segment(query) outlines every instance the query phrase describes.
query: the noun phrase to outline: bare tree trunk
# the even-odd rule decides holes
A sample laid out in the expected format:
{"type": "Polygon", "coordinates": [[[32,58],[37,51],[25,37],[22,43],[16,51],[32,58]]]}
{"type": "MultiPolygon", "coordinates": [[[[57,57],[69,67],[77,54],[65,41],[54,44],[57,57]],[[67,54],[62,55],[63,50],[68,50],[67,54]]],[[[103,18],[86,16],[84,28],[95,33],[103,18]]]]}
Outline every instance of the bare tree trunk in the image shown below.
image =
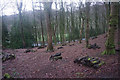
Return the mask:
{"type": "Polygon", "coordinates": [[[57,13],[57,3],[55,1],[56,8],[56,12],[55,21],[56,21],[53,33],[55,45],[57,44],[56,37],[56,30],[58,26],[57,13]]]}
{"type": "Polygon", "coordinates": [[[22,15],[20,11],[19,16],[21,29],[21,34],[23,46],[24,49],[26,45],[25,44],[24,34],[23,30],[22,19],[22,15]]]}
{"type": "Polygon", "coordinates": [[[53,51],[52,38],[52,31],[50,18],[51,14],[51,8],[52,2],[45,2],[44,5],[46,17],[46,21],[47,29],[47,36],[48,42],[47,51],[53,51]]]}
{"type": "Polygon", "coordinates": [[[89,44],[89,16],[90,4],[88,1],[86,4],[86,12],[87,20],[87,24],[85,32],[85,36],[86,46],[87,48],[89,44]]]}
{"type": "Polygon", "coordinates": [[[42,37],[42,45],[45,46],[44,37],[44,33],[43,28],[42,17],[41,20],[41,25],[42,37]]]}
{"type": "Polygon", "coordinates": [[[19,5],[17,0],[16,0],[16,4],[19,12],[19,25],[21,29],[20,33],[21,31],[21,36],[23,45],[23,49],[26,45],[25,42],[23,29],[22,20],[22,12],[21,14],[23,4],[22,0],[21,1],[19,5]]]}
{"type": "MultiPolygon", "coordinates": [[[[42,18],[42,13],[40,12],[40,22],[41,26],[42,38],[42,45],[45,46],[44,35],[43,27],[42,18]]],[[[41,2],[40,4],[40,9],[41,11],[41,2]]]]}
{"type": "Polygon", "coordinates": [[[89,43],[88,39],[89,37],[89,21],[87,17],[87,24],[85,32],[86,33],[85,36],[86,43],[86,47],[88,47],[89,43]]]}
{"type": "Polygon", "coordinates": [[[34,25],[33,29],[35,30],[34,34],[35,32],[35,42],[37,45],[38,47],[37,35],[37,28],[36,24],[35,17],[34,5],[33,0],[32,0],[32,4],[33,14],[34,19],[33,20],[34,24],[33,27],[34,25]]]}
{"type": "Polygon", "coordinates": [[[82,25],[80,31],[80,38],[79,43],[81,43],[82,37],[83,33],[82,35],[84,24],[84,19],[82,17],[82,25]]]}

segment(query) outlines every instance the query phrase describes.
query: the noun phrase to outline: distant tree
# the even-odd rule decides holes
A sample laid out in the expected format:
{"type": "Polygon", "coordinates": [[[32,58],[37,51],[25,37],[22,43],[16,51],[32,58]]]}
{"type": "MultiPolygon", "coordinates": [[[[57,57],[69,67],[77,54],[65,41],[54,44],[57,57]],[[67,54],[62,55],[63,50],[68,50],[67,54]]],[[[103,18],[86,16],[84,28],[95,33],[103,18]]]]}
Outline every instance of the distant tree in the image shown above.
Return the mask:
{"type": "Polygon", "coordinates": [[[96,4],[95,3],[94,8],[95,12],[94,10],[95,14],[95,35],[93,36],[97,36],[99,32],[98,19],[98,5],[96,4]]]}
{"type": "Polygon", "coordinates": [[[46,20],[47,32],[47,40],[48,42],[47,51],[53,51],[52,38],[52,32],[51,21],[50,16],[51,18],[51,10],[52,2],[44,2],[44,7],[45,13],[46,17],[45,15],[46,20]]]}
{"type": "Polygon", "coordinates": [[[35,39],[35,43],[37,44],[38,47],[38,43],[37,38],[38,38],[37,31],[37,25],[35,15],[35,9],[33,0],[32,0],[32,4],[33,16],[33,30],[35,31],[33,31],[35,35],[34,34],[35,39]]]}
{"type": "Polygon", "coordinates": [[[23,49],[26,45],[25,42],[24,32],[23,31],[22,18],[22,13],[23,1],[21,0],[18,4],[18,1],[16,0],[17,9],[19,13],[19,23],[21,35],[23,45],[23,49]]]}
{"type": "Polygon", "coordinates": [[[44,35],[43,22],[42,18],[43,20],[42,11],[42,7],[40,2],[40,21],[41,27],[42,39],[42,45],[45,46],[44,35]]]}
{"type": "Polygon", "coordinates": [[[81,43],[82,38],[83,34],[81,33],[83,33],[84,25],[84,16],[82,19],[82,25],[80,31],[80,38],[79,43],[81,43]]]}
{"type": "Polygon", "coordinates": [[[60,40],[62,44],[64,44],[65,38],[64,33],[65,35],[65,11],[63,6],[63,2],[61,2],[60,6],[59,19],[60,19],[59,24],[60,37],[60,40]]]}
{"type": "Polygon", "coordinates": [[[58,27],[58,15],[57,11],[58,13],[57,8],[57,2],[55,2],[56,11],[55,16],[55,25],[53,31],[54,29],[53,33],[54,39],[55,46],[57,44],[56,37],[56,31],[58,27]]]}
{"type": "Polygon", "coordinates": [[[5,18],[4,17],[6,16],[2,16],[2,47],[4,48],[8,47],[9,42],[8,44],[9,38],[9,36],[7,26],[5,23],[5,18]]]}
{"type": "Polygon", "coordinates": [[[106,49],[105,50],[102,54],[115,54],[115,43],[114,42],[115,30],[118,24],[118,9],[119,11],[118,3],[114,2],[112,2],[111,5],[110,17],[109,24],[108,36],[105,44],[106,49]]]}
{"type": "Polygon", "coordinates": [[[87,25],[85,29],[85,35],[86,47],[88,47],[89,43],[89,19],[90,21],[89,16],[90,6],[90,2],[86,2],[86,17],[87,25]]]}
{"type": "MultiPolygon", "coordinates": [[[[79,19],[81,24],[79,25],[81,26],[80,29],[80,38],[79,42],[80,44],[83,36],[82,32],[83,34],[84,22],[85,19],[83,14],[85,14],[83,12],[85,11],[81,10],[80,9],[80,7],[79,5],[79,9],[80,13],[79,14],[79,19]]],[[[85,6],[81,3],[80,5],[83,6],[81,7],[85,6]]]]}

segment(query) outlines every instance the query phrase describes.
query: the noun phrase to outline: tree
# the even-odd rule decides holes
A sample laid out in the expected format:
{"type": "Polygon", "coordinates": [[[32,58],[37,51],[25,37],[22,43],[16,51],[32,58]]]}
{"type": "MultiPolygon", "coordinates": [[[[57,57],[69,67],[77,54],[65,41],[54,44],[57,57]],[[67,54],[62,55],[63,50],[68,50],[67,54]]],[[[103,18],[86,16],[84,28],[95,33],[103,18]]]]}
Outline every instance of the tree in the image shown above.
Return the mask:
{"type": "Polygon", "coordinates": [[[42,9],[41,3],[39,3],[40,5],[40,21],[41,27],[42,39],[42,45],[45,46],[44,36],[43,25],[42,19],[43,19],[42,15],[42,11],[41,7],[42,9]]]}
{"type": "Polygon", "coordinates": [[[46,17],[45,15],[46,20],[47,32],[47,40],[48,42],[47,51],[53,51],[52,38],[52,30],[50,16],[51,18],[51,10],[52,2],[44,2],[44,7],[45,13],[46,17]]]}
{"type": "Polygon", "coordinates": [[[65,38],[64,34],[65,32],[65,11],[63,6],[63,2],[61,2],[60,9],[60,21],[59,25],[60,31],[60,40],[62,44],[64,44],[65,38]]]}
{"type": "Polygon", "coordinates": [[[74,42],[75,41],[74,36],[74,27],[75,29],[74,19],[73,6],[73,2],[70,4],[71,8],[71,38],[74,42]]]}
{"type": "Polygon", "coordinates": [[[83,31],[84,25],[84,18],[83,16],[81,23],[82,21],[82,25],[80,31],[80,38],[79,43],[81,43],[83,33],[82,35],[83,31]]]}
{"type": "Polygon", "coordinates": [[[89,41],[89,16],[90,6],[90,2],[87,2],[86,5],[86,15],[87,19],[86,22],[87,20],[87,25],[85,29],[85,35],[86,47],[88,47],[89,43],[88,39],[89,41]]]}
{"type": "MultiPolygon", "coordinates": [[[[81,33],[83,33],[84,23],[84,19],[83,12],[85,12],[81,10],[79,14],[80,26],[81,26],[80,29],[80,38],[79,43],[81,43],[82,38],[83,34],[81,33]],[[80,16],[81,16],[81,17],[80,18],[80,16]]],[[[83,6],[82,2],[80,5],[82,5],[82,8],[83,6]]],[[[79,9],[80,11],[80,7],[79,5],[79,9]]]]}
{"type": "Polygon", "coordinates": [[[98,5],[96,3],[94,6],[95,10],[94,8],[95,12],[95,35],[93,36],[97,36],[99,32],[99,30],[98,26],[99,28],[98,23],[98,5]]]}
{"type": "Polygon", "coordinates": [[[33,26],[34,32],[35,36],[34,34],[35,38],[35,41],[38,47],[37,35],[37,26],[35,17],[35,13],[34,4],[33,0],[32,0],[32,4],[33,14],[33,26]]]}
{"type": "Polygon", "coordinates": [[[55,24],[53,33],[54,37],[54,41],[55,45],[57,44],[56,37],[56,30],[58,27],[58,22],[57,9],[57,2],[55,2],[56,12],[55,17],[55,21],[56,23],[55,24]]]}
{"type": "Polygon", "coordinates": [[[19,25],[21,29],[20,33],[21,31],[21,36],[23,45],[23,49],[26,45],[25,42],[23,29],[22,20],[22,8],[23,4],[22,0],[19,2],[19,5],[17,0],[16,0],[17,7],[19,14],[19,25]]]}
{"type": "Polygon", "coordinates": [[[114,2],[112,2],[111,5],[110,17],[109,24],[108,36],[105,44],[106,49],[105,50],[102,54],[115,54],[115,45],[114,40],[115,30],[117,26],[118,22],[118,11],[119,7],[118,9],[118,4],[114,2]]]}
{"type": "Polygon", "coordinates": [[[5,23],[5,16],[2,16],[2,47],[5,48],[8,46],[9,36],[7,27],[5,23]]]}

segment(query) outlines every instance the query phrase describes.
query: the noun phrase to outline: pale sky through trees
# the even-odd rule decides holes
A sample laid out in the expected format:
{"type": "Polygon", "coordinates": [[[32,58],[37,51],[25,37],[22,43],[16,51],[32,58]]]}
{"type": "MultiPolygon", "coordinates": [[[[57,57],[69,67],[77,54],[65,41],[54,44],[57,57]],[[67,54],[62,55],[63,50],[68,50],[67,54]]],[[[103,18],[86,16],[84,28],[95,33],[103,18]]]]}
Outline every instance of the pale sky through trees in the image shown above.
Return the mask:
{"type": "MultiPolygon", "coordinates": [[[[3,15],[11,15],[15,13],[15,14],[19,12],[17,11],[17,7],[16,7],[16,0],[2,0],[0,1],[0,9],[3,12],[3,15]],[[3,8],[3,9],[2,8],[3,8]],[[2,9],[2,10],[1,9],[2,9]]],[[[32,10],[32,0],[23,0],[23,11],[31,11],[32,10]]],[[[77,3],[79,0],[76,0],[74,1],[74,0],[65,0],[65,2],[70,3],[72,1],[77,3]]],[[[53,2],[52,9],[55,9],[55,4],[53,2]]],[[[39,0],[33,0],[35,2],[39,1],[39,0]]],[[[18,0],[19,3],[21,0],[18,0]]],[[[57,1],[58,3],[60,0],[57,1]]],[[[56,0],[53,0],[53,1],[56,1],[56,0]]],[[[58,9],[59,9],[59,6],[58,6],[58,9]]],[[[64,1],[64,0],[61,1],[64,1]]],[[[40,0],[40,1],[42,1],[40,0]]],[[[83,0],[84,1],[84,0],[83,0]]]]}
{"type": "MultiPolygon", "coordinates": [[[[1,13],[0,14],[1,16],[3,11],[3,15],[11,15],[15,13],[16,15],[18,13],[16,5],[16,0],[0,0],[0,9],[1,13]]],[[[110,0],[33,0],[35,2],[40,1],[44,2],[47,1],[51,1],[55,2],[56,1],[58,2],[63,1],[68,3],[69,4],[72,2],[79,3],[77,2],[82,1],[84,4],[85,2],[86,1],[88,2],[91,1],[89,2],[93,1],[91,2],[96,1],[100,1],[98,2],[105,1],[110,1],[110,0]]],[[[31,11],[32,9],[32,0],[27,0],[23,0],[23,11],[31,11]]],[[[55,5],[53,2],[52,6],[52,9],[55,9],[55,5]]],[[[112,1],[120,1],[120,0],[111,0],[112,1]]],[[[17,0],[19,2],[22,0],[17,0]]],[[[59,5],[58,8],[59,10],[59,5]]],[[[77,6],[77,5],[76,4],[76,6],[77,6]]]]}

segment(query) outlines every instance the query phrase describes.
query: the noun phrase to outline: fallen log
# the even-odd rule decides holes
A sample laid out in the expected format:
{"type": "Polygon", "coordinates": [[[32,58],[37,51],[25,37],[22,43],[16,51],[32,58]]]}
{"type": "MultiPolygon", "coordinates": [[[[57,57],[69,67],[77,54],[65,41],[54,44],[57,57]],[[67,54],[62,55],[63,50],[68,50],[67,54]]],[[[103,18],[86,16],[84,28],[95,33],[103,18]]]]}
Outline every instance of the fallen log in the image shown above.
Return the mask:
{"type": "Polygon", "coordinates": [[[69,46],[73,46],[75,44],[69,44],[69,46]]]}
{"type": "Polygon", "coordinates": [[[57,53],[55,54],[50,56],[49,60],[55,60],[62,59],[61,53],[57,53]]]}
{"type": "Polygon", "coordinates": [[[62,49],[64,47],[60,46],[62,47],[58,47],[57,49],[62,49]]]}
{"type": "Polygon", "coordinates": [[[2,62],[4,62],[8,60],[12,60],[15,59],[15,54],[6,54],[8,53],[2,55],[2,62]]]}
{"type": "Polygon", "coordinates": [[[46,48],[44,46],[39,46],[38,49],[46,48]]]}
{"type": "Polygon", "coordinates": [[[100,49],[102,47],[99,47],[95,42],[92,46],[91,43],[88,47],[88,49],[96,49],[96,48],[100,49]]]}
{"type": "Polygon", "coordinates": [[[98,64],[93,65],[93,68],[97,69],[103,65],[104,64],[106,63],[104,61],[100,61],[100,63],[98,64]]]}
{"type": "Polygon", "coordinates": [[[101,62],[97,57],[95,58],[87,56],[84,57],[75,59],[74,62],[74,63],[81,64],[82,64],[89,67],[94,67],[94,68],[98,67],[99,68],[102,63],[101,62]]]}

